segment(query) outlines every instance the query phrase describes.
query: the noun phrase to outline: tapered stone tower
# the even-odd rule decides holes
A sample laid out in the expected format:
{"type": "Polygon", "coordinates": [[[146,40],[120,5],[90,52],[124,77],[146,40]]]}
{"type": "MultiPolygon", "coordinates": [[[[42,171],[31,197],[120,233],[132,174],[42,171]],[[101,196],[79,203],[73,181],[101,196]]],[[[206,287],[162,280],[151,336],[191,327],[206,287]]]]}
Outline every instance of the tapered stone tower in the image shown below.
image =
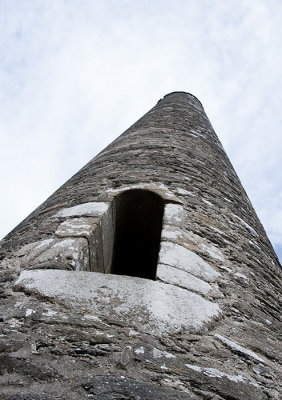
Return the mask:
{"type": "Polygon", "coordinates": [[[235,400],[278,400],[278,320],[278,300],[280,265],[262,226],[199,101],[192,95],[177,91],[166,96],[151,110],[84,167],[8,235],[1,243],[1,276],[0,397],[5,400],[85,399],[106,400],[122,399],[147,400],[176,399],[235,400]]]}

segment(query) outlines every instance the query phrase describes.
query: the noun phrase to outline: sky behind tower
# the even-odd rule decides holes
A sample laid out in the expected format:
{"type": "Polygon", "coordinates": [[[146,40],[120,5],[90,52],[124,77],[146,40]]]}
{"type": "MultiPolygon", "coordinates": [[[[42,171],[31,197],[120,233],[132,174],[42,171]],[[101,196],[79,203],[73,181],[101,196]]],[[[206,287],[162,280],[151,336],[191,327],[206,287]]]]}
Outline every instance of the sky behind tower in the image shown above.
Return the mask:
{"type": "Polygon", "coordinates": [[[282,260],[282,170],[281,166],[282,142],[281,130],[282,122],[281,107],[282,79],[282,2],[278,0],[161,0],[0,0],[0,176],[1,182],[0,211],[0,237],[4,236],[89,160],[145,113],[164,95],[175,90],[187,91],[197,96],[204,106],[208,116],[256,210],[278,255],[282,260]]]}

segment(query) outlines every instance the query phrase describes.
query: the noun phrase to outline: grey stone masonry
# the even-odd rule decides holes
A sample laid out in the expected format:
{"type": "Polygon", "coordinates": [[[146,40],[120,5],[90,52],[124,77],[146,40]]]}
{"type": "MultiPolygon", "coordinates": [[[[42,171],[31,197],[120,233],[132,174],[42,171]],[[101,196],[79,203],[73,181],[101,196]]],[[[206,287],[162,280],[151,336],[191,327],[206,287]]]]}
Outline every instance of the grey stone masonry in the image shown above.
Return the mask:
{"type": "Polygon", "coordinates": [[[279,398],[279,381],[281,369],[278,338],[280,325],[279,295],[281,291],[281,267],[262,226],[235,172],[200,103],[193,95],[183,92],[174,92],[165,96],[153,108],[71,178],[0,242],[0,398],[4,400],[64,400],[68,399],[125,400],[174,399],[185,400],[275,400],[279,398]]]}

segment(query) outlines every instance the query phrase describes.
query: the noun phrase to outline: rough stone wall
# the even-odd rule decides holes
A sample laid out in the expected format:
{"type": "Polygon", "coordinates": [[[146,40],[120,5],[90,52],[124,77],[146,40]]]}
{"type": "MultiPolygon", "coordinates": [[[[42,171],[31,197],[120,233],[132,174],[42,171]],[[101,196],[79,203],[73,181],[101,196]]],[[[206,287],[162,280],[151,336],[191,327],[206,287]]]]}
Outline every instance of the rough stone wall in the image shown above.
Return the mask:
{"type": "Polygon", "coordinates": [[[3,399],[147,399],[194,399],[221,400],[243,399],[274,400],[279,398],[279,348],[278,344],[279,318],[280,265],[262,226],[199,101],[190,94],[177,92],[168,95],[60,188],[1,242],[1,276],[0,393],[3,399]],[[102,273],[109,270],[114,229],[115,197],[123,191],[135,188],[150,190],[161,196],[166,204],[156,281],[102,273]]]}

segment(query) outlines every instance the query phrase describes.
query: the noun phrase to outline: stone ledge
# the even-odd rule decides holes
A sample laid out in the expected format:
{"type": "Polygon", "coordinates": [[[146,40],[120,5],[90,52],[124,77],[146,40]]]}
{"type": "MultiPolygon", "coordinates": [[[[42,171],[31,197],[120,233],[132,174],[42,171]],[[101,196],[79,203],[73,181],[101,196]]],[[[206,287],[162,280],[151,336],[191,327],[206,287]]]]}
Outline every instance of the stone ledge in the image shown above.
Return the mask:
{"type": "Polygon", "coordinates": [[[87,308],[89,313],[102,318],[116,318],[131,326],[135,326],[142,330],[157,333],[174,333],[182,331],[189,332],[198,332],[220,315],[220,307],[215,303],[207,300],[199,295],[169,284],[140,278],[92,272],[56,270],[26,270],[21,273],[15,285],[16,289],[23,290],[61,302],[72,308],[87,308]]]}

